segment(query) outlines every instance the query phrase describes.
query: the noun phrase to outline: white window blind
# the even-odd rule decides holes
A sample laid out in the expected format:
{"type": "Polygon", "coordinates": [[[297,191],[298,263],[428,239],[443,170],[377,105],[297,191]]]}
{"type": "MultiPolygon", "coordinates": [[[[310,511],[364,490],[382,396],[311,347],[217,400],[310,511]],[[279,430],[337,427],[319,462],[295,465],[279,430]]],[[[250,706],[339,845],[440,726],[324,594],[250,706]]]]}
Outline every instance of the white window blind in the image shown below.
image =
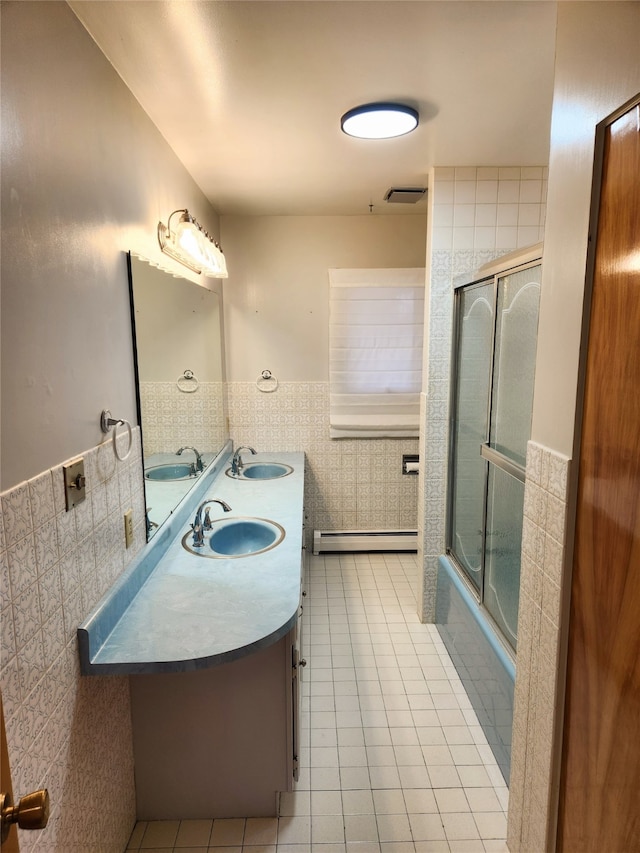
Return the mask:
{"type": "Polygon", "coordinates": [[[422,267],[401,269],[329,269],[330,291],[330,434],[332,438],[355,437],[416,437],[419,433],[419,396],[421,388],[425,271],[422,267]]]}

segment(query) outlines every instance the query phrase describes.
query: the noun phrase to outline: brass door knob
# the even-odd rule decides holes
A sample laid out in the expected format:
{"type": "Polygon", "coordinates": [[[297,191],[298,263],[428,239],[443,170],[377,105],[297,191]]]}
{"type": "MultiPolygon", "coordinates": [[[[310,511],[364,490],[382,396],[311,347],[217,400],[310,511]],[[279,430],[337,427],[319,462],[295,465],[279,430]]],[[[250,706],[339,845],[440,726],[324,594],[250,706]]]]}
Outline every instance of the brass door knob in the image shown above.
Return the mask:
{"type": "Polygon", "coordinates": [[[0,812],[1,836],[3,843],[6,838],[12,824],[17,824],[19,828],[33,830],[46,828],[49,816],[49,795],[47,789],[42,789],[26,795],[19,800],[18,804],[14,807],[10,794],[4,793],[0,795],[0,812]]]}

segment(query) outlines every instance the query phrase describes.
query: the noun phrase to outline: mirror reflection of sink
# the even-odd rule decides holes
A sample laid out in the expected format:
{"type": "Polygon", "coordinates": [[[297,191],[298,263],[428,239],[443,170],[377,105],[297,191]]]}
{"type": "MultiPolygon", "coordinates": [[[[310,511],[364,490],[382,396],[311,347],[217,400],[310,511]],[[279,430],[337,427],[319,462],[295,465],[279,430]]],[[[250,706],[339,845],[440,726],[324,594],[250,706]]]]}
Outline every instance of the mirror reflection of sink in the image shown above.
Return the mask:
{"type": "Polygon", "coordinates": [[[182,539],[182,546],[191,553],[200,556],[220,559],[244,557],[263,553],[277,546],[285,537],[285,529],[271,519],[251,518],[240,518],[222,519],[214,521],[209,535],[205,534],[205,544],[199,548],[195,548],[192,543],[193,535],[192,531],[188,531],[182,539]]]}
{"type": "Polygon", "coordinates": [[[234,479],[266,480],[284,477],[292,473],[294,468],[283,463],[273,462],[250,462],[244,464],[242,468],[238,474],[233,474],[230,468],[225,471],[226,475],[234,479]]]}
{"type": "Polygon", "coordinates": [[[192,465],[188,463],[170,463],[150,467],[145,470],[145,479],[156,481],[173,481],[177,480],[188,479],[195,476],[193,470],[192,465]]]}

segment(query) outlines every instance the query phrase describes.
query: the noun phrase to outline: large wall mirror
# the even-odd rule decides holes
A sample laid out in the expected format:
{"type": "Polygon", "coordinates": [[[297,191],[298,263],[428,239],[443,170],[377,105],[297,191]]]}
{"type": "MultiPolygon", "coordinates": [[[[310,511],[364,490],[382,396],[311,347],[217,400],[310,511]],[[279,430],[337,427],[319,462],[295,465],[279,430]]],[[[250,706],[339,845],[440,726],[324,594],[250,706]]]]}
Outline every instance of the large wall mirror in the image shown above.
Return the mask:
{"type": "Polygon", "coordinates": [[[220,298],[218,294],[185,279],[175,277],[133,255],[129,255],[133,334],[136,356],[136,376],[143,446],[148,538],[152,536],[198,479],[202,472],[224,446],[228,436],[223,387],[223,348],[220,298]]]}

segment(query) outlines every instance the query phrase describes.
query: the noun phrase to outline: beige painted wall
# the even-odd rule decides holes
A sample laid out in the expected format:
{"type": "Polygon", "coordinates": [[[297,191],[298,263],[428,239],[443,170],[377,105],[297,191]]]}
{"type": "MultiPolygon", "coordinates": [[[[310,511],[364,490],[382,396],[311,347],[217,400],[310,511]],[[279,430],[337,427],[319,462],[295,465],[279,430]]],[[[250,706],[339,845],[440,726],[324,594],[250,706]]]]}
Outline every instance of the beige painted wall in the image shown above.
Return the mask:
{"type": "Polygon", "coordinates": [[[425,265],[426,243],[426,208],[423,215],[305,216],[241,217],[221,216],[221,238],[230,272],[224,287],[225,334],[227,341],[227,378],[231,381],[253,381],[267,367],[282,381],[328,381],[328,268],[421,267],[425,265]]]}
{"type": "Polygon", "coordinates": [[[574,2],[558,4],[556,71],[552,119],[548,193],[532,433],[532,440],[569,456],[573,450],[574,421],[591,194],[595,125],[640,91],[640,4],[636,2],[574,2]]]}
{"type": "MultiPolygon", "coordinates": [[[[169,147],[66,4],[57,2],[2,3],[2,445],[1,488],[6,489],[101,441],[99,414],[107,406],[115,416],[136,420],[129,305],[125,251],[129,249],[171,268],[172,262],[160,254],[156,236],[157,223],[177,207],[188,206],[210,231],[218,235],[217,215],[169,147]]],[[[173,264],[187,278],[190,272],[173,264]]]]}

